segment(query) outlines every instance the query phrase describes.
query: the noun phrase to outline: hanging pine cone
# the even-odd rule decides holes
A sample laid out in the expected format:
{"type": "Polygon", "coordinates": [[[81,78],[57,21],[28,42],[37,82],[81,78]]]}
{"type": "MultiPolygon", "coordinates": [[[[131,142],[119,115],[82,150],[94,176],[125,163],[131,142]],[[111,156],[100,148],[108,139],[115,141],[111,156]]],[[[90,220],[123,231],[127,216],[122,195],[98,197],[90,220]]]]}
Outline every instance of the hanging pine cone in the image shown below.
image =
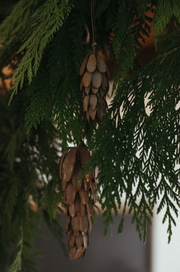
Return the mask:
{"type": "Polygon", "coordinates": [[[83,167],[86,163],[90,157],[87,147],[83,143],[78,147],[70,147],[68,153],[64,152],[61,158],[60,163],[59,173],[62,180],[62,188],[64,192],[64,201],[67,206],[66,231],[69,238],[68,244],[69,252],[69,256],[72,261],[81,257],[84,257],[86,249],[89,243],[89,234],[92,229],[93,225],[92,217],[93,213],[93,205],[97,200],[97,195],[95,192],[96,183],[95,181],[95,177],[91,170],[85,176],[83,179],[79,179],[83,167]],[[93,200],[90,199],[93,195],[93,200]]]}
{"type": "Polygon", "coordinates": [[[86,113],[86,117],[89,123],[90,122],[101,122],[104,114],[107,108],[106,95],[109,89],[109,83],[108,79],[109,75],[108,69],[105,62],[102,57],[93,53],[93,54],[87,56],[84,60],[81,66],[80,71],[80,75],[82,78],[80,85],[80,90],[82,91],[83,103],[83,109],[86,113]]]}

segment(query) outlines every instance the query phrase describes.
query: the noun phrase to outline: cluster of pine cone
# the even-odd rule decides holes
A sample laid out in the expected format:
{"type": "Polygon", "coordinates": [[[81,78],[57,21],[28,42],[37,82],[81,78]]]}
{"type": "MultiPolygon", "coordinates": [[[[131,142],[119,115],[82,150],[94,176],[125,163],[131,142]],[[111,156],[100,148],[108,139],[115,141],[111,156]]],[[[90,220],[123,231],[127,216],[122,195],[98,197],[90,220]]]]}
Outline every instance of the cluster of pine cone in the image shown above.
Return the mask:
{"type": "Polygon", "coordinates": [[[81,66],[80,71],[80,76],[82,77],[80,85],[80,90],[82,91],[83,103],[83,109],[86,113],[86,117],[89,123],[90,122],[101,122],[104,114],[107,108],[106,95],[109,89],[109,84],[108,80],[109,74],[108,69],[105,62],[102,57],[93,53],[93,54],[87,56],[84,60],[81,66]]]}
{"type": "Polygon", "coordinates": [[[81,144],[78,148],[76,147],[70,147],[68,153],[64,152],[61,158],[60,163],[59,173],[62,180],[62,188],[64,192],[64,201],[67,206],[66,231],[69,238],[68,244],[69,250],[69,256],[71,260],[75,260],[81,258],[79,257],[84,257],[87,246],[89,243],[89,234],[93,227],[92,214],[93,216],[93,205],[97,200],[97,195],[95,192],[96,187],[96,183],[94,173],[90,170],[88,174],[86,174],[84,178],[80,179],[81,172],[84,166],[90,158],[90,155],[85,145],[81,144]],[[93,200],[90,199],[93,198],[93,200]]]}

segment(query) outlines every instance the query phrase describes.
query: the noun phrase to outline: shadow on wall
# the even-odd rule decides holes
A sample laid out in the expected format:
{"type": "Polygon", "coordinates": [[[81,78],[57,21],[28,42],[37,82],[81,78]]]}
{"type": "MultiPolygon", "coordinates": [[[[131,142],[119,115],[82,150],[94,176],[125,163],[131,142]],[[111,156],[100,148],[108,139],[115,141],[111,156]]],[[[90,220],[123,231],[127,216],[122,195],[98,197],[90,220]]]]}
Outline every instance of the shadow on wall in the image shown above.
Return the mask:
{"type": "MultiPolygon", "coordinates": [[[[112,226],[109,229],[106,238],[104,238],[103,233],[104,228],[102,214],[97,219],[97,223],[94,223],[93,230],[90,234],[90,242],[84,258],[75,261],[71,261],[65,257],[58,243],[49,231],[45,223],[42,223],[41,230],[48,238],[46,239],[36,239],[36,245],[44,256],[40,258],[33,258],[37,265],[37,272],[68,272],[72,271],[98,272],[146,272],[150,271],[149,257],[149,234],[148,239],[145,245],[141,242],[140,242],[138,234],[136,231],[136,226],[131,224],[132,216],[128,215],[125,217],[124,230],[122,235],[118,235],[117,230],[120,219],[120,215],[113,218],[114,222],[112,226]]],[[[63,226],[65,226],[65,215],[63,215],[63,226]]],[[[65,241],[66,245],[69,243],[66,236],[65,241]]]]}

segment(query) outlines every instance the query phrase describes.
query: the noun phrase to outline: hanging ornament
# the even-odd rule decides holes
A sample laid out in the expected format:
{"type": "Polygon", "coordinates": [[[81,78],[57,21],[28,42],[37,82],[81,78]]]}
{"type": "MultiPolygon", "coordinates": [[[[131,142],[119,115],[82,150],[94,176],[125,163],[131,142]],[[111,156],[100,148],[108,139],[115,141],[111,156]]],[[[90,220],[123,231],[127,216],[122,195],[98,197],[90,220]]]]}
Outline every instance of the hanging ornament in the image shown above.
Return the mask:
{"type": "Polygon", "coordinates": [[[85,58],[82,64],[80,71],[80,76],[82,77],[80,87],[81,92],[82,90],[83,105],[83,109],[86,113],[86,117],[89,123],[90,122],[101,122],[104,114],[107,108],[106,96],[108,92],[109,88],[109,79],[108,81],[109,73],[106,64],[102,57],[96,54],[92,53],[85,58]]]}
{"type": "Polygon", "coordinates": [[[85,111],[88,122],[101,122],[104,114],[107,108],[106,96],[109,89],[109,82],[108,78],[110,78],[109,74],[108,69],[105,62],[101,56],[95,53],[97,44],[95,40],[96,36],[95,29],[94,3],[94,0],[91,0],[91,20],[92,24],[93,44],[92,43],[93,52],[85,58],[81,66],[80,71],[81,80],[80,87],[81,92],[82,90],[83,106],[83,111],[85,111]]]}
{"type": "Polygon", "coordinates": [[[66,228],[66,232],[69,238],[68,244],[69,252],[69,259],[74,260],[81,258],[79,257],[84,257],[87,247],[89,243],[89,234],[93,227],[92,214],[93,216],[93,204],[97,202],[97,195],[95,191],[96,187],[96,182],[94,173],[90,170],[84,177],[80,179],[81,172],[84,166],[90,158],[90,155],[87,149],[87,146],[82,142],[79,147],[73,147],[69,148],[68,152],[63,154],[60,161],[59,174],[62,181],[62,188],[64,192],[64,202],[67,206],[66,228]]]}

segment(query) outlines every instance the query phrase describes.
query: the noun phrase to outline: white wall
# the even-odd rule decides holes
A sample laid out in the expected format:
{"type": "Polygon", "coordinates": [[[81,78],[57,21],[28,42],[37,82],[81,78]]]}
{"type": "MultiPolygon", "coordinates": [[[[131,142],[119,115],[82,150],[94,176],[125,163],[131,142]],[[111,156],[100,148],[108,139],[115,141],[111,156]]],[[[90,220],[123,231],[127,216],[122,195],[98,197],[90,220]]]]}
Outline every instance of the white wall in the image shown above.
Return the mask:
{"type": "Polygon", "coordinates": [[[176,218],[176,227],[172,228],[173,233],[170,244],[168,244],[168,238],[167,229],[168,225],[166,221],[164,225],[162,222],[164,211],[159,214],[158,215],[154,214],[152,228],[153,226],[152,235],[152,272],[180,272],[180,215],[179,213],[179,218],[176,218]]]}

